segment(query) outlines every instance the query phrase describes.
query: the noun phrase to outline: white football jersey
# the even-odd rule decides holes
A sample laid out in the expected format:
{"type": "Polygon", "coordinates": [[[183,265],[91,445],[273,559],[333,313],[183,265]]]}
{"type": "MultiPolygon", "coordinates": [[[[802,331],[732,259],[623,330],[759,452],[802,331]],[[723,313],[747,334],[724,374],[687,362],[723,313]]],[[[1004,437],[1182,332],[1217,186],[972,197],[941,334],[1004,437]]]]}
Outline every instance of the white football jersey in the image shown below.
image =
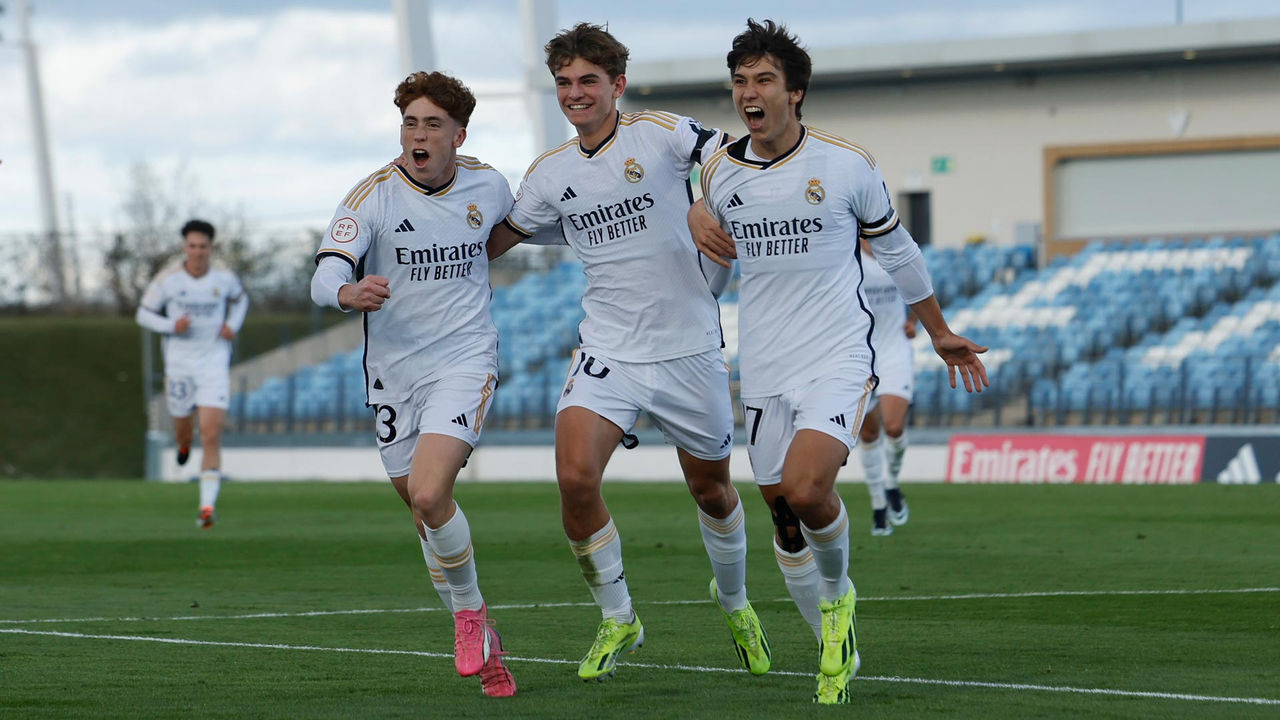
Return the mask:
{"type": "Polygon", "coordinates": [[[621,113],[613,134],[589,153],[575,139],[540,156],[527,170],[506,223],[525,238],[558,226],[584,266],[587,284],[582,303],[586,315],[578,330],[584,347],[596,348],[613,359],[630,362],[651,362],[683,357],[723,347],[718,306],[701,271],[701,260],[689,233],[686,216],[693,201],[689,177],[695,163],[706,161],[726,138],[720,130],[704,129],[693,119],[662,112],[621,113]]]}
{"type": "Polygon", "coordinates": [[[777,395],[853,364],[872,363],[870,339],[872,314],[860,286],[864,278],[858,236],[867,237],[879,256],[906,257],[920,252],[900,224],[875,160],[865,149],[823,131],[803,126],[800,139],[792,149],[768,162],[753,156],[747,136],[719,151],[702,170],[702,187],[709,211],[734,239],[741,270],[739,321],[741,392],[745,398],[777,395]]]}
{"type": "Polygon", "coordinates": [[[453,180],[441,188],[429,188],[412,179],[403,168],[389,164],[354,187],[338,207],[316,257],[340,257],[351,265],[356,279],[369,275],[387,277],[391,296],[378,311],[364,314],[367,400],[371,404],[387,404],[404,400],[415,388],[460,367],[497,366],[497,333],[489,308],[491,293],[486,245],[491,228],[508,214],[513,198],[503,175],[472,157],[459,155],[453,180]]]}
{"type": "Polygon", "coordinates": [[[889,347],[901,344],[910,344],[903,329],[907,318],[907,308],[897,287],[890,275],[881,268],[877,262],[871,261],[864,257],[862,290],[867,299],[874,321],[874,326],[871,339],[872,345],[879,357],[889,347]]]}
{"type": "Polygon", "coordinates": [[[184,334],[163,334],[162,342],[166,376],[191,376],[213,371],[226,371],[229,366],[232,352],[232,342],[219,336],[224,323],[238,331],[243,318],[243,311],[235,319],[229,318],[229,306],[245,300],[243,287],[237,276],[230,270],[213,266],[201,277],[192,277],[179,262],[160,272],[150,283],[139,304],[146,310],[174,321],[186,314],[190,319],[190,327],[184,334]]]}

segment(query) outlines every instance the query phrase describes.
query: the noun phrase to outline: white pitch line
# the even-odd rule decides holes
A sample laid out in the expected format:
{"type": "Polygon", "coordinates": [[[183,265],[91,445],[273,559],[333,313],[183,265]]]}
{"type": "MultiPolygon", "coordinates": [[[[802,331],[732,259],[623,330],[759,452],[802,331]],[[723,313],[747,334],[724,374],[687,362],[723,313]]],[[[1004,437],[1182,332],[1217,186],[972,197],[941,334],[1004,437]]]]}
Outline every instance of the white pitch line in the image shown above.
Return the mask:
{"type": "Polygon", "coordinates": [[[1265,593],[1280,592],[1280,587],[1260,587],[1256,588],[1221,589],[1190,589],[1144,590],[1078,591],[1040,591],[1005,593],[984,593],[940,595],[858,598],[858,602],[877,601],[923,601],[985,599],[1005,599],[1051,597],[1096,596],[1132,596],[1230,594],[1265,593]]]}
{"type": "MultiPolygon", "coordinates": [[[[1280,699],[1200,695],[1195,694],[1044,685],[886,676],[858,676],[857,681],[904,683],[956,687],[1048,692],[1221,703],[1280,706],[1280,699]]],[[[104,635],[51,631],[36,631],[14,628],[0,629],[0,634],[146,642],[166,644],[365,654],[413,656],[452,660],[453,654],[439,652],[370,648],[325,647],[321,646],[200,640],[129,635],[104,635]]],[[[621,662],[625,667],[654,670],[715,673],[741,673],[742,669],[692,665],[621,662]]],[[[507,655],[507,661],[564,665],[575,665],[579,661],[507,655]]],[[[810,678],[813,674],[791,671],[771,671],[772,675],[810,678]]]]}
{"type": "MultiPolygon", "coordinates": [[[[253,613],[229,615],[189,615],[158,617],[91,617],[67,618],[0,619],[0,625],[47,624],[97,622],[151,622],[309,617],[348,615],[438,612],[445,610],[442,606],[412,608],[356,609],[253,613]]],[[[1258,587],[1256,588],[1083,591],[1041,591],[1037,592],[902,596],[859,597],[858,602],[933,601],[985,599],[1006,599],[1056,597],[1240,594],[1280,592],[1280,587],[1258,587]]],[[[490,605],[489,610],[514,610],[585,607],[595,607],[592,602],[561,602],[490,605]]],[[[685,605],[708,604],[709,600],[694,600],[643,601],[642,605],[685,605]]],[[[789,597],[771,600],[756,600],[756,604],[793,602],[789,597]]]]}

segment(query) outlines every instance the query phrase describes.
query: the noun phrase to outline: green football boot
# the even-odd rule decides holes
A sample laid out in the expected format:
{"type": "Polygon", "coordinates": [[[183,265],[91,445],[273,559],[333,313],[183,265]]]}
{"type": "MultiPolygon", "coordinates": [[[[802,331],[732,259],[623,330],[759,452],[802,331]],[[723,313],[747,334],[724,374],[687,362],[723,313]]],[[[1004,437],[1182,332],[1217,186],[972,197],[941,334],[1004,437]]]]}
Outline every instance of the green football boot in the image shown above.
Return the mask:
{"type": "Polygon", "coordinates": [[[819,609],[822,615],[822,635],[820,645],[820,672],[824,675],[835,677],[845,674],[854,661],[856,654],[855,608],[856,592],[852,587],[845,595],[831,602],[819,601],[819,609]]]}
{"type": "Polygon", "coordinates": [[[724,610],[720,605],[718,598],[718,590],[713,577],[710,586],[710,595],[720,609],[728,624],[741,666],[754,675],[762,675],[768,672],[771,666],[771,653],[767,634],[764,630],[756,613],[749,602],[744,608],[731,613],[724,610]]]}
{"type": "Polygon", "coordinates": [[[853,661],[844,672],[836,676],[830,676],[820,673],[817,677],[817,688],[813,700],[816,704],[848,704],[851,698],[850,685],[860,666],[860,657],[855,649],[853,661]]]}
{"type": "Polygon", "coordinates": [[[602,680],[612,675],[615,670],[617,656],[625,652],[634,652],[642,646],[644,641],[644,629],[638,618],[634,616],[632,622],[624,623],[612,618],[606,618],[600,623],[594,643],[580,663],[577,675],[584,680],[602,680]]]}

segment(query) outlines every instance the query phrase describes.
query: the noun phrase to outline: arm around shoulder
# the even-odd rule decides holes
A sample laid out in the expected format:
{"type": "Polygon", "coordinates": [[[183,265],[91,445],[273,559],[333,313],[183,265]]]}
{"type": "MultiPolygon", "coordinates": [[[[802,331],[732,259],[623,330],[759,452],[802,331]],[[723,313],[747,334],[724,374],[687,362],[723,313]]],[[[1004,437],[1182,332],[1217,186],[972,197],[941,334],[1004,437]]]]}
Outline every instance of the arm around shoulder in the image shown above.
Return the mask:
{"type": "Polygon", "coordinates": [[[487,254],[489,260],[493,260],[501,256],[513,247],[527,238],[515,231],[505,220],[493,226],[487,241],[487,254]]]}

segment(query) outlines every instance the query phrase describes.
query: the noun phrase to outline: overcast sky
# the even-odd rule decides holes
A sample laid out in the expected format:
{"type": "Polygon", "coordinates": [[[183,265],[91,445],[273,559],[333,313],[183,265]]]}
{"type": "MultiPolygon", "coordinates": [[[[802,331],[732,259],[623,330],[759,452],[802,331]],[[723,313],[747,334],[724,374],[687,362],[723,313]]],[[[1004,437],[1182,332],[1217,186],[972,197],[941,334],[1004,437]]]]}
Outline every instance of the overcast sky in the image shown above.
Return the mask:
{"type": "MultiPolygon", "coordinates": [[[[70,196],[80,232],[106,230],[117,224],[131,166],[144,161],[164,178],[182,171],[192,181],[183,194],[222,209],[235,209],[257,226],[323,227],[347,189],[398,153],[398,113],[390,100],[401,73],[390,0],[313,0],[304,3],[279,0],[31,0],[60,213],[70,196]]],[[[1062,0],[1015,2],[1005,0],[781,3],[750,0],[652,0],[611,3],[560,0],[557,13],[560,27],[582,20],[607,23],[632,52],[632,62],[722,55],[748,16],[782,19],[812,48],[867,43],[894,43],[1168,24],[1175,22],[1176,0],[1062,0]]],[[[481,99],[462,152],[478,156],[516,180],[536,154],[520,102],[494,94],[515,90],[521,63],[517,0],[473,0],[467,3],[432,3],[439,66],[467,82],[481,99]]],[[[41,226],[25,79],[11,1],[0,27],[0,243],[41,226]]],[[[1280,16],[1277,0],[1183,0],[1184,23],[1280,16]]]]}

